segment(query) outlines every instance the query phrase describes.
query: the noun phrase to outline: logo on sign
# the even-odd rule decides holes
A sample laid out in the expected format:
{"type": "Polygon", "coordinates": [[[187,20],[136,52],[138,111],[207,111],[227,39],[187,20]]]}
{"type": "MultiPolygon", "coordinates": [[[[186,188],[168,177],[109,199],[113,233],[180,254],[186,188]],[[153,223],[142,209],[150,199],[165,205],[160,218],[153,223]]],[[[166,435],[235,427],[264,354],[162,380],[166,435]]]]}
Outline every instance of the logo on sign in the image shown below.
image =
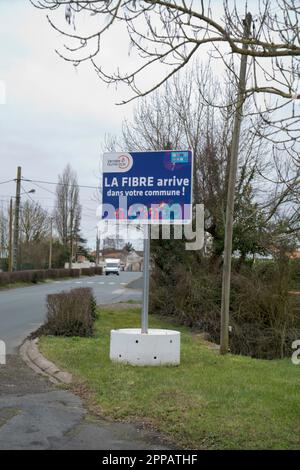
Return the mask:
{"type": "Polygon", "coordinates": [[[171,152],[171,162],[174,163],[187,163],[189,162],[188,153],[189,152],[171,152]]]}
{"type": "Polygon", "coordinates": [[[126,169],[126,171],[129,167],[131,162],[129,157],[126,155],[123,155],[119,156],[119,168],[122,169],[126,169]]]}
{"type": "Polygon", "coordinates": [[[127,153],[112,153],[108,154],[104,154],[103,159],[103,172],[106,173],[112,172],[119,173],[125,172],[129,171],[132,167],[133,163],[133,160],[131,155],[127,153]]]}

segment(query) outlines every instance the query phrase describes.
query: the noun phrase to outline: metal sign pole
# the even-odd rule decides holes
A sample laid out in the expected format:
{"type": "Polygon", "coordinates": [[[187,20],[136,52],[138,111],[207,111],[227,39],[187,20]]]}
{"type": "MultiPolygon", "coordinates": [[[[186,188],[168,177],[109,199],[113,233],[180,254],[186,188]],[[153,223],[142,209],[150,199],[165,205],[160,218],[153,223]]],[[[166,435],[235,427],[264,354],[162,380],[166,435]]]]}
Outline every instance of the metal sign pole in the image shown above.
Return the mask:
{"type": "Polygon", "coordinates": [[[144,249],[143,272],[143,305],[142,309],[141,328],[141,333],[148,334],[148,318],[149,296],[149,270],[150,248],[150,224],[144,224],[144,249]]]}

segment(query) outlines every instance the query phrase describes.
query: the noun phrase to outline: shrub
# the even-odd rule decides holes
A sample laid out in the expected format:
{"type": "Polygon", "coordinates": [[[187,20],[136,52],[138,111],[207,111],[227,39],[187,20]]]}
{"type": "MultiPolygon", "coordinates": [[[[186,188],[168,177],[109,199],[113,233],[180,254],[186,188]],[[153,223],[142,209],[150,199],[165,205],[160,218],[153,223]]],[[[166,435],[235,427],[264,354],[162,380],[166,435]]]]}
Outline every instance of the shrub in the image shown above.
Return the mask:
{"type": "Polygon", "coordinates": [[[102,266],[98,266],[94,268],[95,270],[95,274],[98,275],[102,275],[103,273],[103,268],[102,266]]]}
{"type": "Polygon", "coordinates": [[[97,309],[97,304],[96,299],[93,295],[91,296],[90,305],[92,318],[94,321],[96,320],[98,316],[97,309]]]}
{"type": "Polygon", "coordinates": [[[94,267],[91,267],[87,268],[81,268],[81,275],[92,276],[94,276],[96,274],[95,269],[94,267]]]}
{"type": "MultiPolygon", "coordinates": [[[[291,345],[294,339],[300,339],[300,296],[289,294],[292,281],[290,263],[278,260],[271,262],[261,263],[251,266],[243,266],[240,272],[233,272],[231,287],[230,322],[232,329],[230,336],[230,348],[232,353],[247,355],[258,358],[273,359],[291,355],[291,345]]],[[[150,308],[153,313],[158,313],[162,315],[172,315],[180,322],[188,326],[199,329],[207,333],[208,339],[219,344],[220,332],[221,286],[221,272],[212,272],[209,265],[208,260],[203,259],[197,264],[179,264],[166,274],[156,266],[152,274],[150,297],[150,308]]]]}
{"type": "Polygon", "coordinates": [[[10,276],[9,274],[11,273],[5,272],[1,272],[0,275],[0,286],[3,286],[9,283],[10,281],[10,276]]]}
{"type": "Polygon", "coordinates": [[[294,290],[300,291],[300,259],[295,259],[291,261],[291,268],[292,286],[294,290]]]}
{"type": "Polygon", "coordinates": [[[276,262],[273,267],[273,277],[262,277],[260,272],[254,269],[247,275],[234,275],[232,280],[233,292],[231,303],[231,323],[232,327],[231,340],[231,352],[239,353],[267,359],[280,358],[291,355],[291,343],[300,337],[300,301],[289,294],[289,279],[288,274],[284,275],[276,262]]]}
{"type": "Polygon", "coordinates": [[[97,304],[95,296],[93,294],[93,290],[90,288],[82,287],[74,289],[70,291],[72,292],[70,293],[75,292],[77,296],[78,295],[79,299],[80,297],[85,298],[89,298],[90,300],[90,312],[93,320],[94,322],[97,318],[97,304]]]}
{"type": "Polygon", "coordinates": [[[76,268],[72,268],[71,271],[71,276],[75,278],[81,277],[80,276],[80,269],[76,268]]]}
{"type": "Polygon", "coordinates": [[[39,279],[39,276],[37,272],[36,271],[32,273],[32,275],[31,282],[33,283],[37,283],[39,279]]]}
{"type": "Polygon", "coordinates": [[[46,323],[38,330],[38,334],[45,334],[57,336],[75,336],[88,337],[93,335],[93,324],[96,317],[96,303],[93,294],[92,289],[88,288],[78,288],[67,292],[63,292],[56,294],[49,294],[47,297],[47,314],[46,323]]]}

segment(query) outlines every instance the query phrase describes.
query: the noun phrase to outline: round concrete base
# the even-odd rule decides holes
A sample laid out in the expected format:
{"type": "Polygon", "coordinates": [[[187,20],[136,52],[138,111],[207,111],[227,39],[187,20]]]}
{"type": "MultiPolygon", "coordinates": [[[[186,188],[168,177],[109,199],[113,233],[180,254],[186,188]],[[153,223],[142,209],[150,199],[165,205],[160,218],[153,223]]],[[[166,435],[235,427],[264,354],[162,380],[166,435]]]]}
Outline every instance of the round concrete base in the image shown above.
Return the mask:
{"type": "Polygon", "coordinates": [[[153,329],[149,329],[147,334],[142,334],[140,329],[120,329],[111,331],[110,344],[110,359],[113,361],[143,366],[148,365],[154,366],[167,364],[178,365],[180,362],[180,332],[171,330],[153,329]]]}

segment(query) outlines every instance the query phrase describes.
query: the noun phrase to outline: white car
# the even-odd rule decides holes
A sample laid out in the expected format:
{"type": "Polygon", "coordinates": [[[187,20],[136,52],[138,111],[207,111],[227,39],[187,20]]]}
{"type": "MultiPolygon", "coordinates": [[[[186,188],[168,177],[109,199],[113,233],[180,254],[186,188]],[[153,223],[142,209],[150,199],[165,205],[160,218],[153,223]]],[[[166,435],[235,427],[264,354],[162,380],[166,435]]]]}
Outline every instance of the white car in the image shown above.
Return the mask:
{"type": "Polygon", "coordinates": [[[114,274],[119,275],[120,271],[120,260],[118,259],[106,259],[105,262],[105,266],[104,271],[105,269],[105,275],[114,274]]]}

